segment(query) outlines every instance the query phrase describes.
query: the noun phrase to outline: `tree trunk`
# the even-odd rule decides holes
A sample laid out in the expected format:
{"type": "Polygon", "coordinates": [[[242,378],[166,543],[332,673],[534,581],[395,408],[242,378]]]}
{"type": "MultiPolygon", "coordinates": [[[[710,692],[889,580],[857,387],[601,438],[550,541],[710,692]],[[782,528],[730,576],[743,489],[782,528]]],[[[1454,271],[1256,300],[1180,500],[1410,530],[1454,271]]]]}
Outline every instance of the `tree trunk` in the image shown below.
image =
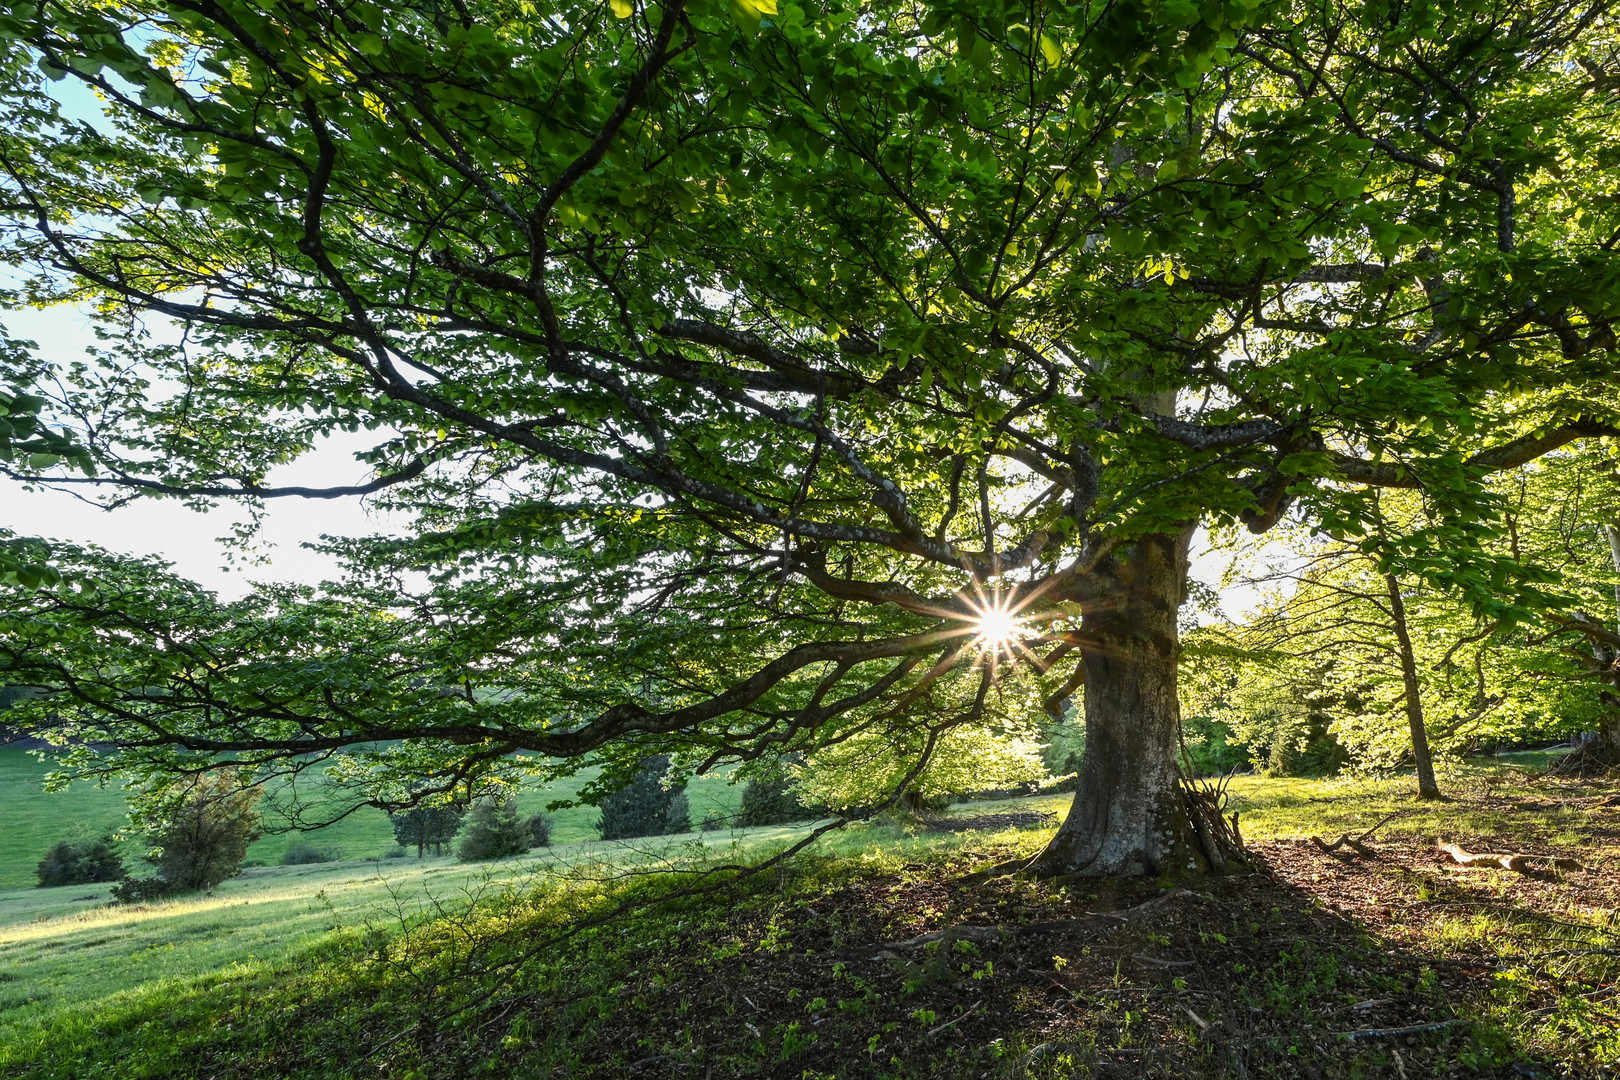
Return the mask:
{"type": "MultiPolygon", "coordinates": [[[[1620,524],[1607,524],[1602,528],[1609,544],[1613,565],[1616,572],[1620,574],[1620,524]]],[[[1616,630],[1620,633],[1620,581],[1614,586],[1614,593],[1616,609],[1616,630]]]]}
{"type": "MultiPolygon", "coordinates": [[[[1620,674],[1616,674],[1620,659],[1616,649],[1603,650],[1594,642],[1594,652],[1600,661],[1607,662],[1609,689],[1600,693],[1600,699],[1607,708],[1607,712],[1600,721],[1598,732],[1599,753],[1608,761],[1620,760],[1620,674]]],[[[1620,525],[1612,523],[1604,525],[1604,532],[1609,544],[1614,571],[1620,575],[1620,525]]],[[[1620,633],[1620,580],[1614,587],[1616,610],[1616,630],[1620,633]]]]}
{"type": "Polygon", "coordinates": [[[1403,600],[1398,579],[1393,573],[1386,573],[1384,577],[1390,602],[1392,623],[1397,641],[1405,693],[1405,706],[1408,720],[1417,775],[1420,799],[1443,799],[1436,780],[1424,721],[1421,693],[1403,600]]]}
{"type": "Polygon", "coordinates": [[[1048,846],[1027,869],[1040,876],[1147,875],[1206,872],[1221,866],[1220,854],[1211,855],[1207,831],[1189,812],[1176,759],[1180,728],[1177,674],[1178,647],[1177,612],[1185,596],[1191,524],[1177,532],[1144,537],[1115,553],[1099,570],[1111,586],[1100,599],[1088,604],[1082,620],[1086,739],[1078,784],[1068,817],[1048,846]]]}

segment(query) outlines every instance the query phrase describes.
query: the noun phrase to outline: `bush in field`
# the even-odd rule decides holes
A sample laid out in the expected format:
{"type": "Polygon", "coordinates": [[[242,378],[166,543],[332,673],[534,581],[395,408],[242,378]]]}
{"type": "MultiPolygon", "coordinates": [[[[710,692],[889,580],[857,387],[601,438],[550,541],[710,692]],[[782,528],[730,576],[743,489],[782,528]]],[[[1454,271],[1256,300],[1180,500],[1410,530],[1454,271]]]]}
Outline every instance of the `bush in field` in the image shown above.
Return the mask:
{"type": "Polygon", "coordinates": [[[149,858],[157,870],[157,876],[176,891],[207,890],[238,873],[249,845],[261,835],[261,816],[256,806],[261,794],[258,788],[241,788],[234,777],[226,773],[211,773],[189,780],[162,822],[149,836],[159,853],[149,858]]]}
{"type": "Polygon", "coordinates": [[[814,819],[820,815],[817,810],[803,803],[785,775],[749,781],[744,789],[735,823],[741,827],[777,825],[814,819]]]}
{"type": "Polygon", "coordinates": [[[434,848],[434,854],[442,854],[444,845],[452,841],[462,827],[465,807],[456,805],[421,806],[390,814],[396,841],[403,847],[416,846],[418,859],[428,847],[434,848]]]}
{"type": "Polygon", "coordinates": [[[131,878],[113,886],[110,891],[113,898],[122,903],[143,903],[165,898],[179,891],[173,884],[159,877],[131,878]]]}
{"type": "Polygon", "coordinates": [[[36,867],[40,887],[89,884],[124,880],[127,874],[113,836],[109,833],[93,839],[60,842],[52,846],[36,867]]]}
{"type": "Polygon", "coordinates": [[[282,865],[299,865],[320,864],[335,861],[336,855],[311,843],[306,842],[289,847],[280,860],[282,865]]]}
{"type": "Polygon", "coordinates": [[[465,835],[458,848],[457,855],[462,861],[476,861],[500,858],[526,853],[531,844],[532,834],[528,822],[518,818],[515,799],[486,799],[476,804],[470,816],[465,835]]]}
{"type": "Polygon", "coordinates": [[[719,810],[709,810],[699,824],[699,830],[703,832],[716,831],[727,828],[730,823],[728,816],[719,810]]]}
{"type": "Polygon", "coordinates": [[[600,804],[601,816],[596,824],[602,839],[622,839],[691,831],[688,798],[683,788],[666,788],[662,782],[670,764],[667,755],[646,759],[630,784],[604,798],[600,804]]]}
{"type": "Polygon", "coordinates": [[[542,848],[551,846],[551,836],[553,824],[553,818],[547,813],[536,813],[525,819],[524,825],[528,831],[530,848],[542,848]]]}

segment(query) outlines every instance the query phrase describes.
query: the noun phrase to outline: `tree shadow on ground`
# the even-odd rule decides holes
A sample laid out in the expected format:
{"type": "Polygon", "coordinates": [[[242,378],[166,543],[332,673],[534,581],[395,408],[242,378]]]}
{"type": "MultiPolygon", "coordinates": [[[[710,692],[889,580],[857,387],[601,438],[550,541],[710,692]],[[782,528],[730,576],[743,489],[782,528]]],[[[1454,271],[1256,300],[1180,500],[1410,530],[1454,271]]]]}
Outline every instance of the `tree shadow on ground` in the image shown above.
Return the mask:
{"type": "MultiPolygon", "coordinates": [[[[558,941],[557,929],[633,893],[651,901],[679,886],[641,874],[509,898],[391,935],[351,934],[293,975],[197,987],[194,995],[104,1017],[76,1044],[50,1043],[16,1075],[78,1077],[110,1065],[133,1076],[452,1078],[486,1076],[1051,1080],[1074,1077],[1318,1078],[1555,1077],[1612,1080],[1619,1060],[1620,878],[1606,870],[1620,849],[1612,815],[1584,808],[1549,832],[1509,826],[1520,850],[1581,857],[1585,870],[1531,875],[1449,866],[1428,837],[1369,841],[1370,855],[1339,860],[1300,840],[1255,844],[1255,871],[1184,881],[1110,880],[1063,886],[1008,877],[970,884],[967,874],[1033,848],[1033,832],[1014,850],[1009,834],[900,860],[804,855],[778,872],[650,907],[558,941]]],[[[1475,850],[1494,846],[1486,835],[1456,838],[1475,850]]]]}
{"type": "Polygon", "coordinates": [[[650,1040],[639,1057],[620,1053],[599,1061],[602,1076],[616,1070],[667,1072],[673,1064],[700,1065],[708,1076],[813,1077],[1299,1076],[1306,1077],[1565,1075],[1563,1071],[1481,1015],[1477,1003],[1489,996],[1498,960],[1414,950],[1323,904],[1318,893],[1290,879],[1309,864],[1292,845],[1266,845],[1270,873],[1222,877],[1165,892],[1148,883],[1099,883],[1096,891],[1053,891],[1015,880],[965,887],[927,876],[866,882],[828,894],[776,923],[780,951],[741,957],[705,972],[671,964],[631,994],[653,1030],[680,1032],[689,1054],[671,1054],[650,1040]],[[1007,927],[999,937],[967,932],[966,928],[1007,927]],[[1057,924],[1047,931],[1020,933],[1029,924],[1057,924]]]}
{"type": "Polygon", "coordinates": [[[1608,1076],[1615,1047],[1600,1032],[1620,1015],[1611,996],[1615,961],[1596,948],[1597,966],[1551,968],[1535,958],[1549,928],[1575,926],[1582,941],[1611,932],[1566,918],[1571,894],[1614,908],[1612,885],[1563,875],[1449,874],[1429,846],[1410,840],[1378,844],[1373,857],[1341,862],[1300,841],[1259,844],[1260,871],[1184,883],[1109,881],[1062,889],[1012,878],[970,885],[938,865],[917,864],[903,873],[782,891],[781,903],[742,903],[727,915],[723,932],[691,918],[693,936],[639,947],[607,1013],[599,996],[534,998],[525,1005],[532,1022],[569,1046],[570,1074],[732,1077],[1333,1077],[1608,1076]]]}

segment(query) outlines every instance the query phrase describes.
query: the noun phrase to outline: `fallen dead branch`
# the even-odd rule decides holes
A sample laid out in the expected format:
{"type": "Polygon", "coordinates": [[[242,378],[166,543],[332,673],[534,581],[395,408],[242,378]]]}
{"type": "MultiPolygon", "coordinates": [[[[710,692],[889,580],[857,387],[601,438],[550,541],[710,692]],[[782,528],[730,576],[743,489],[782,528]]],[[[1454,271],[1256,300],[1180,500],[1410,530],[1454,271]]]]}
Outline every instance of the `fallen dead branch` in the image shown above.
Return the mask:
{"type": "Polygon", "coordinates": [[[1452,1019],[1445,1021],[1394,1028],[1378,1029],[1362,1029],[1335,1033],[1338,1037],[1352,1040],[1370,1038],[1397,1037],[1446,1029],[1471,1023],[1471,1021],[1464,1019],[1452,1019]]]}
{"type": "Polygon", "coordinates": [[[1313,845],[1326,854],[1337,859],[1346,860],[1354,857],[1339,850],[1347,846],[1360,856],[1370,858],[1376,857],[1374,851],[1359,840],[1346,833],[1331,844],[1326,843],[1322,838],[1312,835],[1309,839],[1313,845]]]}
{"type": "Polygon", "coordinates": [[[1495,866],[1522,874],[1529,874],[1541,868],[1532,864],[1541,863],[1555,868],[1580,870],[1584,869],[1584,865],[1574,859],[1525,853],[1470,853],[1457,844],[1441,842],[1438,848],[1459,865],[1471,867],[1480,866],[1495,866]]]}
{"type": "Polygon", "coordinates": [[[1361,857],[1376,858],[1376,853],[1364,843],[1371,835],[1395,818],[1411,812],[1407,810],[1399,810],[1385,816],[1370,828],[1353,837],[1348,833],[1343,834],[1331,844],[1316,836],[1309,837],[1311,843],[1324,853],[1341,860],[1346,861],[1356,856],[1341,852],[1342,848],[1348,847],[1361,857]]]}

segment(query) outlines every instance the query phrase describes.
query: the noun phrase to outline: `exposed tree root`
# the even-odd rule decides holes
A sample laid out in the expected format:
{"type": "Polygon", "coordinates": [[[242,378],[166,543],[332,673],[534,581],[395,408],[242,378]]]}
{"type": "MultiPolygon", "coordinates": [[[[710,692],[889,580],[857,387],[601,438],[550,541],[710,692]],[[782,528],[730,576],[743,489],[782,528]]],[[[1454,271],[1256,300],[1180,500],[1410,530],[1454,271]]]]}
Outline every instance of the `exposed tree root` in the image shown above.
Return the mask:
{"type": "Polygon", "coordinates": [[[1020,872],[1032,866],[1042,857],[1038,854],[1032,857],[1023,857],[995,864],[991,866],[965,875],[958,880],[963,884],[977,884],[996,878],[1020,872]]]}
{"type": "Polygon", "coordinates": [[[1469,853],[1457,844],[1441,842],[1438,848],[1458,864],[1465,866],[1495,866],[1522,874],[1530,874],[1542,868],[1531,864],[1537,862],[1557,868],[1581,870],[1585,867],[1575,859],[1520,853],[1469,853]]]}
{"type": "MultiPolygon", "coordinates": [[[[1218,874],[1231,870],[1250,870],[1258,864],[1243,842],[1237,813],[1226,814],[1228,776],[1215,781],[1182,776],[1176,787],[1187,822],[1166,822],[1173,827],[1186,828],[1193,834],[1185,840],[1202,859],[1210,873],[1218,874]]],[[[1094,878],[1095,874],[1069,872],[1063,865],[1056,865],[1050,846],[1032,857],[1010,860],[969,874],[960,879],[963,884],[980,883],[998,877],[1019,873],[1055,884],[1094,878]]]]}

